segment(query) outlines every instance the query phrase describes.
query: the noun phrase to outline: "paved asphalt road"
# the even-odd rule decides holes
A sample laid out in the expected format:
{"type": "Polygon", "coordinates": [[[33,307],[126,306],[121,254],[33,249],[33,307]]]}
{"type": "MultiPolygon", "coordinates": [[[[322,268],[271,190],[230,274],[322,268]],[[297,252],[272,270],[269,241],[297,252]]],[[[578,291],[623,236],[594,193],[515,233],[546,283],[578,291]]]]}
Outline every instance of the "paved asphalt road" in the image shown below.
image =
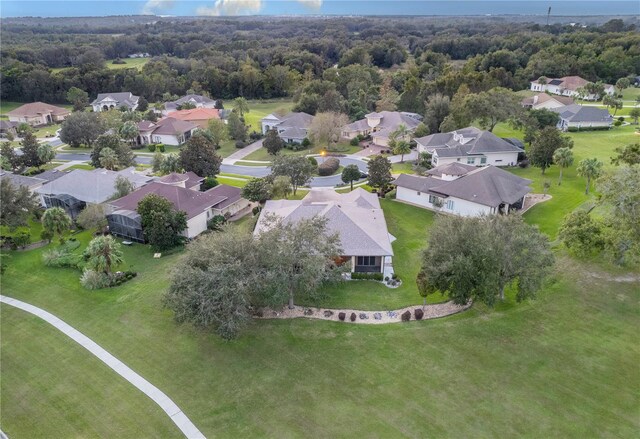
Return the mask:
{"type": "MultiPolygon", "coordinates": [[[[263,177],[270,174],[270,167],[265,167],[230,165],[221,164],[221,172],[226,173],[244,175],[252,177],[263,177]]],[[[342,183],[340,174],[332,176],[324,177],[316,177],[311,180],[310,187],[332,187],[342,183]]],[[[71,153],[60,153],[56,154],[56,159],[63,160],[90,161],[90,154],[87,152],[75,152],[71,153]]],[[[367,164],[363,160],[345,157],[341,157],[340,162],[343,167],[352,164],[356,164],[361,171],[367,172],[367,164]]],[[[142,164],[151,164],[152,160],[152,156],[143,156],[137,155],[136,162],[142,164]]],[[[322,163],[323,158],[318,158],[318,162],[322,163]]]]}

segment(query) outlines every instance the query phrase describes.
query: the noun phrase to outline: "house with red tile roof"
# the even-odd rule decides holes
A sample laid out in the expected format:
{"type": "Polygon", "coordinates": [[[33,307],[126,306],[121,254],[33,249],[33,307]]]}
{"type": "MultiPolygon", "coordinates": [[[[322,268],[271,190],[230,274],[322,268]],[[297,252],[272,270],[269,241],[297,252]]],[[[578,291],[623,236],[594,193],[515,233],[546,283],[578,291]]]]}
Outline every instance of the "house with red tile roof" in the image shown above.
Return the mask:
{"type": "Polygon", "coordinates": [[[210,120],[215,119],[220,119],[220,115],[218,109],[206,108],[194,108],[196,109],[191,109],[175,111],[168,113],[167,116],[179,120],[191,122],[202,129],[206,129],[210,120]]]}

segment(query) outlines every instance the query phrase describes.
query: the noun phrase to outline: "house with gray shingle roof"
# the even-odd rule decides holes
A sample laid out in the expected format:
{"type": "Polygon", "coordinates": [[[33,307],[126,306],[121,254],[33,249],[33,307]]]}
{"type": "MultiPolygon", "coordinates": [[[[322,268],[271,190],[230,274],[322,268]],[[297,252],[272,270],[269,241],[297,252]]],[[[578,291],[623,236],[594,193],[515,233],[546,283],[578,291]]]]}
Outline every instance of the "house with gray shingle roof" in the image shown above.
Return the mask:
{"type": "Polygon", "coordinates": [[[198,128],[196,124],[191,122],[170,117],[166,117],[156,122],[144,120],[138,123],[139,134],[136,139],[137,144],[144,145],[154,143],[177,146],[187,141],[198,128]]]}
{"type": "Polygon", "coordinates": [[[481,130],[475,127],[468,127],[447,133],[438,133],[415,139],[418,152],[427,152],[432,154],[432,163],[437,166],[455,162],[478,166],[492,165],[497,166],[512,166],[517,164],[518,154],[523,150],[511,142],[496,136],[492,132],[481,130]]]}
{"type": "Polygon", "coordinates": [[[120,109],[121,107],[125,107],[130,110],[135,110],[138,106],[139,96],[136,96],[129,92],[118,92],[114,93],[99,93],[96,99],[91,103],[94,112],[107,111],[111,109],[120,109]]]}
{"type": "Polygon", "coordinates": [[[294,222],[319,216],[327,219],[327,233],[339,235],[343,254],[342,259],[344,263],[349,264],[352,272],[382,272],[387,277],[393,273],[392,261],[393,251],[391,243],[394,238],[388,232],[384,215],[377,196],[360,188],[348,193],[338,193],[332,189],[314,188],[301,200],[268,200],[262,210],[254,231],[254,236],[258,235],[269,227],[268,216],[275,216],[286,222],[294,222]]]}
{"type": "Polygon", "coordinates": [[[150,182],[153,178],[137,172],[131,167],[120,171],[112,171],[100,168],[89,171],[77,169],[63,175],[43,185],[34,191],[40,195],[42,205],[47,208],[56,207],[62,207],[72,218],[76,218],[79,213],[89,204],[100,204],[112,198],[116,191],[115,186],[116,179],[121,176],[127,179],[133,184],[134,188],[138,188],[150,182]]]}
{"type": "Polygon", "coordinates": [[[550,109],[559,114],[560,118],[557,127],[562,130],[566,131],[572,128],[577,129],[610,128],[613,122],[613,118],[610,114],[608,110],[591,106],[584,106],[577,104],[573,104],[557,108],[550,109]]]}
{"type": "Polygon", "coordinates": [[[5,180],[9,180],[13,186],[18,187],[25,187],[31,192],[33,192],[47,182],[46,180],[40,178],[22,175],[13,173],[8,171],[0,170],[0,181],[5,180]]]}
{"type": "Polygon", "coordinates": [[[202,95],[194,94],[188,94],[174,101],[165,103],[164,108],[164,113],[167,114],[171,112],[179,110],[183,104],[192,104],[196,108],[208,108],[212,109],[216,108],[217,101],[208,97],[202,95]]]}
{"type": "Polygon", "coordinates": [[[302,112],[291,112],[283,116],[279,116],[275,114],[270,114],[262,119],[261,118],[262,133],[266,135],[269,130],[273,129],[277,130],[280,137],[287,143],[301,143],[308,134],[308,129],[314,117],[312,115],[302,112]]]}
{"type": "Polygon", "coordinates": [[[462,216],[478,216],[484,214],[496,214],[521,209],[524,204],[525,198],[530,191],[531,180],[524,179],[494,166],[477,167],[460,163],[451,163],[428,170],[426,177],[407,174],[401,174],[394,182],[397,188],[396,195],[397,200],[434,210],[462,216]]]}
{"type": "MultiPolygon", "coordinates": [[[[370,135],[374,144],[381,146],[388,146],[391,133],[397,129],[400,125],[404,125],[411,134],[421,122],[421,117],[414,113],[391,111],[383,111],[379,112],[373,112],[365,115],[365,118],[354,122],[347,125],[342,128],[342,138],[351,139],[359,135],[366,136],[370,135]]],[[[410,140],[408,137],[403,140],[410,140]]]]}

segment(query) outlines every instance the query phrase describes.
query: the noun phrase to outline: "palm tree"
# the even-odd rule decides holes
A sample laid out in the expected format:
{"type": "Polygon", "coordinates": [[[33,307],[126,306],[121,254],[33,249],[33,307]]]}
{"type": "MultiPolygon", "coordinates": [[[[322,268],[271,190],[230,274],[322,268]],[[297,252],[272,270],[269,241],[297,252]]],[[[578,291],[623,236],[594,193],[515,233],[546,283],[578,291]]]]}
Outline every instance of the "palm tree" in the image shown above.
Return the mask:
{"type": "Polygon", "coordinates": [[[411,149],[410,150],[410,145],[407,141],[403,140],[397,141],[394,150],[394,154],[400,154],[401,156],[401,163],[404,163],[404,155],[410,153],[411,149]]]}
{"type": "Polygon", "coordinates": [[[233,100],[233,109],[237,112],[238,112],[240,117],[242,118],[244,114],[250,112],[247,100],[243,97],[239,97],[233,100]]]}
{"type": "Polygon", "coordinates": [[[560,167],[560,172],[559,176],[558,185],[561,185],[563,173],[563,169],[568,167],[572,165],[574,161],[574,158],[572,150],[566,147],[561,147],[563,148],[559,148],[554,152],[553,157],[554,162],[560,167]]]}
{"type": "Polygon", "coordinates": [[[101,271],[108,275],[114,265],[121,264],[124,260],[120,244],[111,236],[99,236],[90,241],[90,242],[85,250],[84,254],[87,259],[87,266],[96,271],[101,271]]]}
{"type": "Polygon", "coordinates": [[[587,180],[585,194],[589,194],[590,184],[592,179],[596,179],[601,175],[602,171],[603,163],[596,158],[590,158],[581,160],[576,168],[578,175],[585,177],[587,180]]]}
{"type": "Polygon", "coordinates": [[[52,238],[57,234],[60,238],[61,243],[64,242],[62,235],[71,228],[72,220],[62,207],[54,207],[46,210],[43,215],[41,220],[44,231],[52,238]]]}
{"type": "Polygon", "coordinates": [[[41,165],[49,162],[55,158],[55,152],[52,146],[48,144],[44,143],[38,146],[37,153],[40,162],[38,165],[38,169],[40,169],[41,165]]]}
{"type": "Polygon", "coordinates": [[[117,155],[114,150],[108,147],[104,147],[100,152],[100,156],[99,161],[102,167],[108,170],[116,170],[119,163],[117,155]]]}
{"type": "Polygon", "coordinates": [[[139,134],[139,130],[136,122],[132,121],[126,121],[120,129],[120,135],[125,139],[129,141],[132,146],[136,138],[139,134]]]}

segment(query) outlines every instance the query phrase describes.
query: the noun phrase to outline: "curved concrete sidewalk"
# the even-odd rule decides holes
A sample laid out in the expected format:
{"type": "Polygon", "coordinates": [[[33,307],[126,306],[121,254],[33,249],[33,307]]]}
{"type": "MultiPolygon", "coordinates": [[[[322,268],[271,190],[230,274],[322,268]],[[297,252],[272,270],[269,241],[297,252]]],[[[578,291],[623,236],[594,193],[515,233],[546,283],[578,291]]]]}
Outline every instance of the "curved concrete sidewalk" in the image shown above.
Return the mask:
{"type": "Polygon", "coordinates": [[[188,439],[206,438],[174,402],[165,394],[108,352],[83,334],[52,314],[30,304],[0,294],[0,302],[13,307],[18,308],[42,319],[56,328],[85,348],[117,373],[124,378],[158,404],[188,439]]]}

